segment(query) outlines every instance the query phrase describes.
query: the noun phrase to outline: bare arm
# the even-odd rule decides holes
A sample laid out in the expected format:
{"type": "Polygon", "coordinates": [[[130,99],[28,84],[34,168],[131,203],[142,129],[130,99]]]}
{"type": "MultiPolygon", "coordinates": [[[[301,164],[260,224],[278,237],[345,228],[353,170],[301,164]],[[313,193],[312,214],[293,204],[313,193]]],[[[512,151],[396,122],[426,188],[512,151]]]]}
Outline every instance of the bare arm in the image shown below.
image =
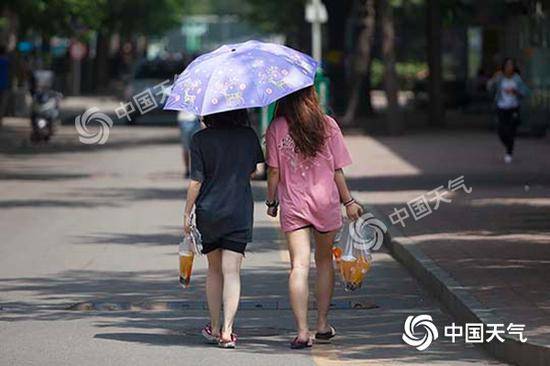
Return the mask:
{"type": "Polygon", "coordinates": [[[496,91],[496,86],[502,76],[502,72],[500,71],[498,71],[493,74],[493,75],[487,82],[486,87],[489,92],[494,94],[496,91]]]}
{"type": "Polygon", "coordinates": [[[267,200],[270,201],[274,201],[276,198],[277,191],[277,187],[279,183],[280,177],[278,168],[268,167],[267,180],[267,184],[268,188],[267,193],[267,200]]]}
{"type": "MultiPolygon", "coordinates": [[[[272,202],[276,200],[277,194],[277,187],[279,183],[280,179],[279,168],[268,167],[267,180],[267,201],[272,202]]],[[[275,217],[277,214],[277,207],[268,207],[268,215],[275,217]]]]}
{"type": "Polygon", "coordinates": [[[343,170],[341,169],[336,169],[334,179],[337,186],[340,197],[341,202],[347,202],[352,199],[351,195],[347,186],[343,170]]]}
{"type": "Polygon", "coordinates": [[[348,218],[352,220],[356,220],[362,215],[363,211],[362,207],[354,201],[349,191],[344,174],[343,169],[337,169],[335,172],[334,180],[338,189],[340,199],[342,203],[346,203],[352,201],[352,203],[346,205],[346,213],[348,218]]]}
{"type": "Polygon", "coordinates": [[[187,196],[184,214],[184,231],[187,235],[190,231],[190,225],[189,218],[201,188],[202,183],[198,181],[191,180],[188,187],[187,196]]]}

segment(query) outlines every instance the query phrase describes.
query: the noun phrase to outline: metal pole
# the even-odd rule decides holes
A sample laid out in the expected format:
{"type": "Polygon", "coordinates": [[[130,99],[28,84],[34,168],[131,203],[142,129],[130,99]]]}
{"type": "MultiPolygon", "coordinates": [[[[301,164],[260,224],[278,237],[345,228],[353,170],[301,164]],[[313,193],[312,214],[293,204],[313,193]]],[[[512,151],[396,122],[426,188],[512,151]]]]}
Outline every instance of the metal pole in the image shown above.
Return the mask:
{"type": "Polygon", "coordinates": [[[73,95],[80,95],[81,85],[81,61],[79,60],[73,60],[73,78],[72,89],[73,95]]]}
{"type": "Polygon", "coordinates": [[[312,54],[314,59],[320,62],[322,57],[321,28],[321,22],[319,18],[319,14],[321,6],[321,0],[312,0],[312,3],[315,10],[315,18],[312,24],[312,54]]]}

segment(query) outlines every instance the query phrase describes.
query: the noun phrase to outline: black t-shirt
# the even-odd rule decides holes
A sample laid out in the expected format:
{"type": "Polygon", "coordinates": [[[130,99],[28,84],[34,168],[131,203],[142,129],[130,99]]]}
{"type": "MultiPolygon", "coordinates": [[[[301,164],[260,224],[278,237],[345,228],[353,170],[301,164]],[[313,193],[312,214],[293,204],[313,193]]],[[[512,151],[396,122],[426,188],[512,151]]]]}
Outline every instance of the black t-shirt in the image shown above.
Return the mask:
{"type": "Polygon", "coordinates": [[[251,127],[225,127],[207,128],[198,132],[193,136],[190,149],[191,159],[191,179],[202,182],[200,192],[196,202],[196,213],[197,227],[200,232],[205,243],[212,243],[220,239],[242,242],[250,242],[252,238],[253,210],[253,201],[250,183],[250,174],[256,170],[256,164],[264,161],[263,153],[257,135],[251,127]]]}

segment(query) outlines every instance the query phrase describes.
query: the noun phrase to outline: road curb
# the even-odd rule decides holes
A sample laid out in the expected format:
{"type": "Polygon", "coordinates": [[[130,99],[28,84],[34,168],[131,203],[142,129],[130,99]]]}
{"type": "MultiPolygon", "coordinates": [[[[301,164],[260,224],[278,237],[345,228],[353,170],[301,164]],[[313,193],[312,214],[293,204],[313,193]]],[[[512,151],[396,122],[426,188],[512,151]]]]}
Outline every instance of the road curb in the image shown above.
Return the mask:
{"type": "MultiPolygon", "coordinates": [[[[502,319],[498,318],[494,312],[483,305],[459,283],[425,254],[414,241],[406,236],[395,226],[388,224],[388,230],[389,238],[383,242],[389,250],[391,255],[408,269],[436,299],[440,301],[460,323],[479,323],[488,324],[502,323],[502,319]]],[[[512,336],[507,334],[502,336],[506,342],[495,341],[481,344],[483,348],[496,358],[507,363],[523,366],[550,366],[550,347],[528,340],[524,344],[520,341],[518,336],[512,336]]],[[[379,211],[371,207],[367,208],[378,218],[385,217],[379,211]]]]}

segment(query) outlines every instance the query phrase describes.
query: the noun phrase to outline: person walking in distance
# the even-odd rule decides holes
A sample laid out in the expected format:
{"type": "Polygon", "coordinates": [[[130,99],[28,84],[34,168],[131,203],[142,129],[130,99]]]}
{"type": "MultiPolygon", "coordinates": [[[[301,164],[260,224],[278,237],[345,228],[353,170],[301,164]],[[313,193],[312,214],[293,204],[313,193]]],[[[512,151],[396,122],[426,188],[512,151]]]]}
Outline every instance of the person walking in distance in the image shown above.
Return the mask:
{"type": "Polygon", "coordinates": [[[519,70],[514,59],[510,58],[506,58],[503,63],[501,70],[497,71],[487,84],[488,89],[494,94],[498,124],[497,128],[499,137],[505,148],[505,154],[504,159],[505,163],[510,164],[513,156],[515,139],[518,126],[521,122],[520,115],[520,106],[522,98],[528,95],[529,90],[519,74],[519,70]]]}

